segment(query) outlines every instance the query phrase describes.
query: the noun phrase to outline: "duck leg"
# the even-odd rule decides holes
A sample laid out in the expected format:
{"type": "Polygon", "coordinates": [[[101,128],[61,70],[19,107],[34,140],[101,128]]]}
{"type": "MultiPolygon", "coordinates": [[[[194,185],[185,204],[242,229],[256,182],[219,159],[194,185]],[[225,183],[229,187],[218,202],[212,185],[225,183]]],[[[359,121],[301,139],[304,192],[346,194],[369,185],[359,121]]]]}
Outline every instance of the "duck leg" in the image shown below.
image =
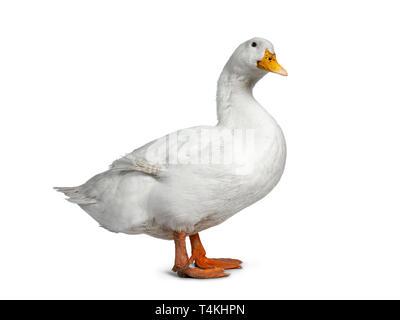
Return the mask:
{"type": "Polygon", "coordinates": [[[241,265],[242,261],[236,259],[222,258],[218,258],[214,259],[206,257],[206,252],[200,240],[199,233],[190,236],[191,245],[192,249],[192,255],[190,259],[191,264],[194,260],[196,266],[202,268],[208,268],[219,267],[225,269],[234,269],[241,268],[240,263],[241,265]]]}
{"type": "Polygon", "coordinates": [[[225,277],[229,275],[229,274],[223,272],[224,269],[220,267],[214,267],[202,269],[198,268],[191,268],[189,258],[186,249],[186,232],[174,232],[175,252],[175,264],[172,270],[177,273],[179,277],[187,277],[204,279],[209,278],[216,278],[225,277]]]}

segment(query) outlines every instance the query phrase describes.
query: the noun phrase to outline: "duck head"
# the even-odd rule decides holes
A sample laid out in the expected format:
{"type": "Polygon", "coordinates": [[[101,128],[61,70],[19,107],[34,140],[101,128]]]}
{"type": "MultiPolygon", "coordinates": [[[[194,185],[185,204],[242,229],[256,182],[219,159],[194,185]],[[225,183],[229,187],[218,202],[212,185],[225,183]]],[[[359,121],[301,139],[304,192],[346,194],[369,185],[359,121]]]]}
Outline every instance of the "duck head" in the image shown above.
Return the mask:
{"type": "Polygon", "coordinates": [[[284,76],[288,75],[287,71],[277,62],[275,51],[271,42],[262,38],[253,38],[241,44],[233,53],[226,66],[232,72],[238,75],[251,79],[257,78],[259,79],[269,72],[279,74],[284,76]]]}

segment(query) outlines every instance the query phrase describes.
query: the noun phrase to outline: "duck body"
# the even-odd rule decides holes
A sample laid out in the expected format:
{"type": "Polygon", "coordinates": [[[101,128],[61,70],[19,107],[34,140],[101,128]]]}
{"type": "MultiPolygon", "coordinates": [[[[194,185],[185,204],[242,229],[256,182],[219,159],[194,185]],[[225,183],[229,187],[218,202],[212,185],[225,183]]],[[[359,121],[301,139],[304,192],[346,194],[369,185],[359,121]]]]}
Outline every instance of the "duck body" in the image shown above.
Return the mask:
{"type": "MultiPolygon", "coordinates": [[[[129,166],[119,167],[118,160],[112,165],[111,169],[96,176],[74,190],[78,200],[85,199],[79,205],[102,226],[111,231],[132,234],[144,233],[158,238],[172,239],[174,229],[193,234],[221,223],[239,211],[267,195],[278,182],[283,172],[286,155],[285,139],[279,126],[271,116],[253,101],[254,107],[261,112],[254,112],[256,123],[248,123],[247,127],[238,129],[252,130],[255,140],[254,152],[248,155],[238,164],[191,164],[190,157],[193,153],[184,155],[186,164],[169,164],[160,177],[142,172],[130,171],[129,166]]],[[[151,148],[158,144],[164,145],[166,139],[162,138],[132,152],[122,159],[144,159],[151,148]]],[[[220,124],[215,127],[198,127],[186,129],[192,133],[199,133],[205,130],[222,134],[238,128],[220,124]]],[[[158,159],[150,159],[149,163],[166,163],[158,159]]],[[[202,150],[211,148],[211,143],[202,150]]],[[[74,203],[74,196],[70,199],[74,203]]],[[[248,102],[245,108],[249,109],[248,102]]]]}
{"type": "MultiPolygon", "coordinates": [[[[188,262],[180,262],[187,253],[182,242],[186,235],[191,236],[192,252],[199,252],[197,263],[211,268],[216,261],[208,260],[207,264],[200,253],[204,251],[198,237],[199,232],[219,224],[243,209],[267,195],[279,181],[284,170],[286,155],[286,146],[284,136],[281,129],[275,120],[253,97],[252,90],[254,86],[267,72],[254,65],[252,54],[257,59],[274,51],[271,43],[265,39],[255,38],[240,45],[225,66],[218,81],[217,102],[218,124],[214,126],[201,126],[178,131],[153,141],[115,161],[108,170],[95,176],[79,187],[56,188],[69,197],[69,201],[77,204],[103,227],[111,231],[132,234],[146,234],[163,239],[175,240],[176,251],[175,272],[194,277],[218,277],[227,275],[213,269],[213,273],[199,274],[192,269],[188,271],[188,262]],[[258,52],[251,49],[256,40],[259,45],[258,52]]],[[[215,266],[229,268],[239,268],[240,260],[226,259],[215,266]]]]}

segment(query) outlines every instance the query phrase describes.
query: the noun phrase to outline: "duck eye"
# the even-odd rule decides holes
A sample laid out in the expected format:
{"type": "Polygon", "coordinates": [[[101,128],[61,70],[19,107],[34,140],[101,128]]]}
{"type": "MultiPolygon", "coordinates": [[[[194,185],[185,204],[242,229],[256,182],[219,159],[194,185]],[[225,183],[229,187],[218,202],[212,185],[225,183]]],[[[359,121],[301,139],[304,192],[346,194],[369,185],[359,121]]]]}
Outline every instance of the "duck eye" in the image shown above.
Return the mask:
{"type": "Polygon", "coordinates": [[[252,42],[251,46],[254,47],[258,46],[257,45],[257,43],[256,42],[252,42]]]}

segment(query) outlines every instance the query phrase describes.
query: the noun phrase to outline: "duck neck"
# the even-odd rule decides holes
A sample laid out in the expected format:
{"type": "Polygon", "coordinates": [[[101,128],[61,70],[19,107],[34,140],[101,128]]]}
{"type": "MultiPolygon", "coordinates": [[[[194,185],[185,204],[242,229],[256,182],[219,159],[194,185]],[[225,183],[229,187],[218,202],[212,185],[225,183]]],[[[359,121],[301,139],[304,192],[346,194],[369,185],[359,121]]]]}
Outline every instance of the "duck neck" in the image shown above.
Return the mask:
{"type": "Polygon", "coordinates": [[[221,126],[233,128],[256,127],[260,125],[267,113],[257,101],[253,98],[253,88],[258,80],[263,76],[252,78],[241,76],[230,70],[229,65],[226,65],[219,78],[217,89],[217,104],[218,126],[221,126]]]}

